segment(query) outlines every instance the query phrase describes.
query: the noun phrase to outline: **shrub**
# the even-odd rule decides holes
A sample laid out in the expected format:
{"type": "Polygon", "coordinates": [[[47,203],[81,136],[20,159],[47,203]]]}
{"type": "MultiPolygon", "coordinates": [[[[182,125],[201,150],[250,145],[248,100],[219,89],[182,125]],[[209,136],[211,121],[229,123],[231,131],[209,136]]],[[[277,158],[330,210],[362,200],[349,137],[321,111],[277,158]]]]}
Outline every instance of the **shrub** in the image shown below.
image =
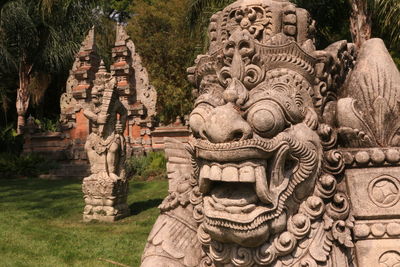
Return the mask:
{"type": "Polygon", "coordinates": [[[12,124],[11,124],[0,130],[0,152],[16,155],[20,154],[22,152],[23,144],[23,137],[22,135],[18,135],[14,128],[12,124]]]}
{"type": "Polygon", "coordinates": [[[59,123],[59,119],[57,118],[53,120],[52,119],[44,118],[40,120],[39,119],[35,119],[35,124],[39,126],[40,131],[45,132],[55,132],[59,131],[60,126],[59,123]]]}
{"type": "Polygon", "coordinates": [[[136,180],[148,180],[165,179],[167,175],[166,172],[166,160],[164,152],[150,152],[143,156],[134,156],[128,159],[126,165],[127,172],[127,176],[136,180]]]}
{"type": "Polygon", "coordinates": [[[0,178],[5,178],[28,177],[36,177],[42,174],[48,174],[50,170],[57,168],[57,163],[51,160],[49,160],[38,154],[27,154],[19,156],[14,154],[6,153],[2,153],[0,156],[0,178]]]}

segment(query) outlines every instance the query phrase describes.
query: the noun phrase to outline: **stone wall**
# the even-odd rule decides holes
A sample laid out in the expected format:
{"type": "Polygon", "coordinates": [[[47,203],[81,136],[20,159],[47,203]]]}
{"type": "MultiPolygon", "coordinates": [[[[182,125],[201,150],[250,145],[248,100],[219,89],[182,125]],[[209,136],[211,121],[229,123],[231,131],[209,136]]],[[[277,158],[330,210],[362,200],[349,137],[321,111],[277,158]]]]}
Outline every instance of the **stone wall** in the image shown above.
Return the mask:
{"type": "MultiPolygon", "coordinates": [[[[89,173],[89,166],[84,148],[87,135],[81,128],[79,132],[74,128],[70,133],[60,132],[37,132],[38,128],[33,132],[26,131],[23,153],[38,153],[48,158],[56,160],[60,168],[52,171],[50,177],[58,179],[70,178],[81,179],[89,173]]],[[[127,152],[128,156],[142,155],[146,152],[151,151],[165,150],[165,138],[170,137],[174,138],[184,143],[188,142],[190,131],[188,126],[181,123],[174,123],[170,125],[156,127],[150,131],[133,125],[132,136],[137,139],[141,138],[142,143],[127,142],[127,152]],[[140,137],[145,135],[145,139],[140,137]]]]}

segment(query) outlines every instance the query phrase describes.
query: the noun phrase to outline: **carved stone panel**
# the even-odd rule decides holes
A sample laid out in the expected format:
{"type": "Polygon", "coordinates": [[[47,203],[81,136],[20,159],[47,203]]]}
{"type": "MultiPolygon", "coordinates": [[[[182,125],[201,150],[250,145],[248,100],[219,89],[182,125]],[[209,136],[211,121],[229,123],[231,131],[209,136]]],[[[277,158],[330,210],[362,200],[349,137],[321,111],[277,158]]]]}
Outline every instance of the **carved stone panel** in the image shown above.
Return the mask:
{"type": "Polygon", "coordinates": [[[359,266],[390,267],[400,267],[400,248],[398,239],[388,239],[386,240],[381,240],[378,245],[372,240],[364,240],[358,242],[357,253],[357,257],[359,261],[359,266]]]}
{"type": "Polygon", "coordinates": [[[352,169],[345,170],[349,194],[352,204],[353,213],[356,218],[371,219],[378,218],[396,217],[400,218],[399,209],[400,211],[400,167],[387,167],[383,168],[374,168],[352,169]]]}

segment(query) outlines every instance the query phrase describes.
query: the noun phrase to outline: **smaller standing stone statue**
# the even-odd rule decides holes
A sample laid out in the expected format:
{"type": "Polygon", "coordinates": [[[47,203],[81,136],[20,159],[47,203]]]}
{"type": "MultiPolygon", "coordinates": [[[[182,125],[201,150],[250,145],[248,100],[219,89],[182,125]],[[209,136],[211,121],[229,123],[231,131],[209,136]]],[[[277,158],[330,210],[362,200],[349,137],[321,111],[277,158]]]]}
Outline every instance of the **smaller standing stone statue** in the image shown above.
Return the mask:
{"type": "Polygon", "coordinates": [[[84,178],[82,187],[86,206],[84,207],[83,221],[97,220],[104,221],[114,221],[120,219],[129,215],[129,208],[127,204],[128,182],[125,176],[125,169],[124,169],[126,146],[123,134],[125,129],[127,113],[126,109],[119,100],[116,88],[116,79],[109,73],[106,70],[102,61],[99,70],[96,74],[96,78],[91,93],[91,105],[84,110],[84,115],[89,119],[90,123],[91,133],[88,137],[85,146],[85,150],[88,156],[91,168],[91,176],[84,178]]]}

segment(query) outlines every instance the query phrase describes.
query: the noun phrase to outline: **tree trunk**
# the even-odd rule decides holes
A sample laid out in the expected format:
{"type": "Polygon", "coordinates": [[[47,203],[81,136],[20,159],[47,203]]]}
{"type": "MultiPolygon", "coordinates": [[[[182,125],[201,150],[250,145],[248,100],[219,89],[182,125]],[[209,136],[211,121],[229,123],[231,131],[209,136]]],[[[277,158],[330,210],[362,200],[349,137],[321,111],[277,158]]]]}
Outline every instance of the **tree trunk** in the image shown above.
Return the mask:
{"type": "Polygon", "coordinates": [[[352,10],[350,18],[350,29],[353,41],[359,49],[362,44],[366,41],[371,38],[372,27],[371,16],[370,11],[369,13],[368,7],[367,0],[349,0],[352,10]]]}
{"type": "Polygon", "coordinates": [[[17,91],[16,107],[18,116],[17,129],[17,133],[19,134],[23,134],[23,132],[25,124],[25,117],[27,110],[29,106],[30,95],[29,94],[28,88],[30,80],[30,74],[32,67],[31,65],[27,64],[26,65],[26,61],[22,60],[20,64],[19,73],[19,83],[20,85],[17,91]]]}

